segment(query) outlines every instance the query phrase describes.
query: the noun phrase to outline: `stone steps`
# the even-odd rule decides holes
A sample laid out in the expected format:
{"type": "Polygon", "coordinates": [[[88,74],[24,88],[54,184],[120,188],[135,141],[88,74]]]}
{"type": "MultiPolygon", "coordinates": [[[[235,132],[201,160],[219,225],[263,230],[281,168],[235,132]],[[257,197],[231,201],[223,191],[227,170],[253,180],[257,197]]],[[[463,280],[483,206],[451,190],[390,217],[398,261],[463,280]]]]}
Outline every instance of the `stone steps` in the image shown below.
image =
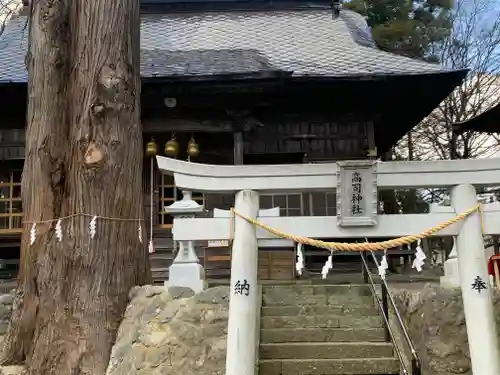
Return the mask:
{"type": "Polygon", "coordinates": [[[259,360],[259,375],[380,375],[399,374],[400,366],[394,355],[392,344],[384,342],[383,320],[375,307],[371,289],[365,285],[295,284],[263,285],[263,299],[261,314],[259,360]]]}
{"type": "Polygon", "coordinates": [[[261,312],[261,316],[285,316],[308,315],[312,314],[319,315],[328,314],[339,315],[343,314],[358,317],[364,317],[368,315],[377,315],[377,309],[373,306],[369,306],[331,305],[327,306],[315,305],[297,305],[295,306],[263,306],[261,312]]]}
{"type": "Polygon", "coordinates": [[[337,306],[341,305],[354,306],[373,306],[373,296],[359,296],[327,294],[322,295],[308,294],[294,294],[293,291],[279,295],[275,294],[263,295],[263,300],[262,302],[263,306],[301,306],[306,305],[329,306],[337,306]]]}
{"type": "Polygon", "coordinates": [[[327,296],[314,295],[310,296],[304,295],[300,296],[290,295],[284,295],[278,299],[273,297],[272,298],[263,296],[263,306],[302,306],[306,305],[329,306],[367,306],[374,303],[372,296],[360,296],[355,298],[347,296],[335,295],[327,296]]]}
{"type": "Polygon", "coordinates": [[[305,284],[295,284],[275,285],[265,286],[265,294],[270,295],[274,293],[291,292],[303,295],[352,295],[371,296],[371,288],[363,284],[340,284],[340,285],[304,283],[305,284]]]}
{"type": "Polygon", "coordinates": [[[261,329],[260,338],[261,344],[272,343],[308,342],[382,342],[384,339],[384,332],[383,328],[360,328],[356,329],[348,328],[273,328],[271,329],[261,329]]]}
{"type": "Polygon", "coordinates": [[[378,315],[374,316],[356,317],[348,315],[335,315],[331,314],[319,315],[312,314],[310,315],[284,316],[265,316],[261,317],[261,328],[383,328],[382,318],[378,315]]]}
{"type": "Polygon", "coordinates": [[[354,358],[368,358],[391,357],[393,354],[392,344],[381,342],[376,343],[372,342],[367,343],[363,342],[291,342],[286,343],[269,343],[260,345],[260,357],[262,360],[271,359],[294,359],[298,358],[307,359],[331,359],[354,358]]]}
{"type": "Polygon", "coordinates": [[[278,360],[274,359],[268,360],[261,360],[259,366],[259,373],[262,375],[394,375],[399,374],[400,370],[399,362],[393,358],[373,358],[371,359],[350,358],[346,359],[290,359],[278,360]]]}
{"type": "Polygon", "coordinates": [[[269,306],[317,306],[321,307],[336,306],[346,306],[350,308],[360,306],[373,306],[373,298],[371,289],[365,285],[337,285],[294,284],[290,285],[285,285],[265,286],[264,289],[262,305],[266,307],[269,306]]]}

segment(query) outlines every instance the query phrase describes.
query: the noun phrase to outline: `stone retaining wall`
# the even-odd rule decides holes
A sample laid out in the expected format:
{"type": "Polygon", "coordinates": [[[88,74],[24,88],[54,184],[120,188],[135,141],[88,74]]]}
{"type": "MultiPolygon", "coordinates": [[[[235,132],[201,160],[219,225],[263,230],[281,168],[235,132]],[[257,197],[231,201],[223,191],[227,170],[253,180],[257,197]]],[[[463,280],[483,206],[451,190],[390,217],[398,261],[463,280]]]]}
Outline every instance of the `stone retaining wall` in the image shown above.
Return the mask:
{"type": "MultiPolygon", "coordinates": [[[[462,298],[460,289],[453,289],[443,288],[438,285],[427,285],[419,290],[392,290],[397,305],[402,315],[422,362],[423,375],[454,375],[459,374],[472,375],[462,298]]],[[[500,334],[500,292],[496,291],[494,295],[495,314],[497,319],[497,330],[500,334]]]]}
{"type": "Polygon", "coordinates": [[[14,296],[14,292],[7,294],[0,294],[0,336],[5,334],[8,327],[9,322],[11,315],[12,305],[14,296]]]}
{"type": "MultiPolygon", "coordinates": [[[[168,293],[164,287],[145,286],[133,288],[130,295],[131,300],[120,328],[116,343],[113,348],[107,375],[127,375],[156,373],[176,375],[180,373],[203,375],[224,374],[225,364],[229,294],[229,287],[211,288],[197,295],[185,288],[171,288],[168,293]]],[[[423,375],[472,375],[461,293],[460,289],[450,289],[442,288],[438,285],[426,285],[417,290],[399,289],[391,290],[397,305],[404,318],[423,365],[423,375]]],[[[5,333],[10,319],[13,294],[2,294],[0,298],[0,336],[5,333]]],[[[498,331],[500,334],[500,292],[495,292],[494,300],[498,331]]],[[[0,374],[9,373],[6,368],[0,368],[0,374]]],[[[395,328],[395,333],[400,342],[399,332],[395,328]]]]}
{"type": "Polygon", "coordinates": [[[120,327],[116,342],[112,350],[111,357],[106,375],[144,375],[148,374],[221,375],[225,373],[225,367],[229,298],[229,287],[210,288],[196,295],[188,288],[171,288],[167,291],[163,286],[145,286],[135,288],[131,291],[130,302],[120,327]]]}

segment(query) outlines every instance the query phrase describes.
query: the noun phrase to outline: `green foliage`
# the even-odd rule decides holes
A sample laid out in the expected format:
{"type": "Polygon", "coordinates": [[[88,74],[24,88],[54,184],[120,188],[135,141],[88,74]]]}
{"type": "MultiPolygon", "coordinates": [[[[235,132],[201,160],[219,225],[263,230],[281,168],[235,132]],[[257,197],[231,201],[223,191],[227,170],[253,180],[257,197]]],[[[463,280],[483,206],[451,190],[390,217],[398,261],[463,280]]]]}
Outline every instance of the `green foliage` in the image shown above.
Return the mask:
{"type": "Polygon", "coordinates": [[[438,60],[432,53],[432,48],[434,44],[443,40],[449,35],[451,27],[451,16],[452,0],[351,0],[344,3],[344,7],[362,14],[367,20],[368,25],[372,28],[372,35],[379,48],[383,50],[414,58],[419,58],[431,61],[438,60]]]}

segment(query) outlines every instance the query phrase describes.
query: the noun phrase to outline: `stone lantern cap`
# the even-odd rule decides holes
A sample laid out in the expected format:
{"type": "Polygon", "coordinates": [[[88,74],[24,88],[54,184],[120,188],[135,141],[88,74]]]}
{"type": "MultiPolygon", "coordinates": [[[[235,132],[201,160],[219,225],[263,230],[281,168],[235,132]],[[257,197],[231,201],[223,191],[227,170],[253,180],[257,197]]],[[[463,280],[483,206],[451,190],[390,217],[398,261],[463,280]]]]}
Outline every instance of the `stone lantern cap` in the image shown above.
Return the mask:
{"type": "Polygon", "coordinates": [[[183,195],[183,199],[175,201],[174,203],[168,206],[165,206],[165,212],[174,216],[179,215],[191,214],[200,213],[205,211],[204,206],[199,204],[192,199],[192,193],[189,191],[182,191],[183,195]]]}

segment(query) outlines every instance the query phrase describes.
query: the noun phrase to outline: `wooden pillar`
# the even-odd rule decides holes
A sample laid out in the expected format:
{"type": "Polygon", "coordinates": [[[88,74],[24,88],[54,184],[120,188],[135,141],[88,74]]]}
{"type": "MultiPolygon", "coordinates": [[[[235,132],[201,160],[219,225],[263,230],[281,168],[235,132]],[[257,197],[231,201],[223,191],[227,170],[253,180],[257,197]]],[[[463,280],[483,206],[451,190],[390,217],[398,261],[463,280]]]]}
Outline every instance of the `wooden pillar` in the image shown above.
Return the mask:
{"type": "MultiPolygon", "coordinates": [[[[244,148],[243,135],[243,128],[241,125],[243,121],[236,117],[233,122],[233,165],[242,165],[243,163],[244,148]]],[[[228,209],[234,206],[234,194],[209,194],[206,196],[205,205],[206,209],[211,210],[215,208],[222,209],[228,209]]]]}
{"type": "Polygon", "coordinates": [[[242,165],[243,163],[244,146],[243,143],[243,132],[241,131],[236,131],[233,133],[234,151],[234,155],[233,164],[236,165],[242,165]]]}
{"type": "Polygon", "coordinates": [[[245,110],[228,110],[227,112],[228,116],[232,119],[233,137],[233,148],[234,153],[233,156],[233,165],[243,165],[244,145],[243,134],[244,130],[245,118],[249,115],[249,111],[245,110]]]}
{"type": "Polygon", "coordinates": [[[375,137],[375,132],[374,125],[373,121],[368,121],[366,127],[367,125],[367,143],[368,145],[367,156],[369,159],[376,160],[377,158],[377,151],[375,137]]]}
{"type": "Polygon", "coordinates": [[[148,240],[151,226],[151,215],[153,220],[153,227],[159,224],[158,219],[158,213],[159,201],[157,185],[158,181],[159,174],[157,170],[153,167],[153,202],[151,202],[151,193],[150,189],[151,185],[151,169],[150,163],[149,159],[148,162],[144,164],[143,175],[144,213],[144,217],[145,227],[148,240]],[[150,214],[153,210],[153,215],[150,214]]]}

